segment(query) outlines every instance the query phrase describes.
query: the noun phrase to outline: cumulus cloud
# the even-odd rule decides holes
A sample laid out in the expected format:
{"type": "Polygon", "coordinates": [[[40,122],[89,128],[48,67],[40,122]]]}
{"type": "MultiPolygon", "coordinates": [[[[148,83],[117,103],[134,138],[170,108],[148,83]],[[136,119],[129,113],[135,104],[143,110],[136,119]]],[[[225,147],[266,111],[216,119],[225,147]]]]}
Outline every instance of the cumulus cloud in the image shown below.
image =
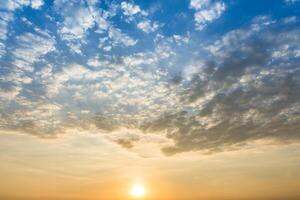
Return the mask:
{"type": "Polygon", "coordinates": [[[80,48],[83,43],[85,43],[85,38],[89,29],[95,25],[95,14],[91,8],[93,4],[89,5],[91,6],[86,8],[85,1],[74,2],[70,3],[69,1],[57,0],[54,3],[58,13],[63,16],[63,21],[60,25],[60,29],[59,29],[62,39],[67,41],[70,48],[75,52],[80,54],[81,52],[80,48]]]}
{"type": "Polygon", "coordinates": [[[44,4],[43,0],[31,0],[31,7],[34,9],[40,9],[43,5],[44,4]]]}
{"type": "Polygon", "coordinates": [[[149,20],[146,20],[139,22],[137,25],[138,28],[147,33],[153,32],[157,30],[159,26],[156,22],[152,22],[149,20]]]}
{"type": "Polygon", "coordinates": [[[154,32],[159,28],[159,24],[157,22],[149,20],[148,17],[148,12],[147,12],[144,10],[143,10],[137,5],[127,2],[122,2],[121,5],[120,5],[123,12],[123,13],[126,17],[125,21],[129,23],[133,21],[139,21],[136,25],[137,28],[145,32],[145,33],[149,33],[154,32]]]}
{"type": "Polygon", "coordinates": [[[121,4],[121,7],[123,11],[124,15],[128,16],[132,16],[138,14],[140,14],[146,16],[148,15],[146,11],[142,10],[138,5],[131,4],[133,3],[123,1],[121,4]]]}
{"type": "Polygon", "coordinates": [[[178,45],[180,45],[188,43],[190,39],[189,36],[175,35],[177,34],[173,35],[173,38],[178,45]]]}
{"type": "Polygon", "coordinates": [[[194,19],[196,23],[196,27],[199,31],[200,30],[204,29],[207,25],[209,23],[219,18],[226,8],[225,4],[222,2],[213,2],[209,0],[191,0],[190,3],[190,7],[194,9],[195,9],[194,19]]]}

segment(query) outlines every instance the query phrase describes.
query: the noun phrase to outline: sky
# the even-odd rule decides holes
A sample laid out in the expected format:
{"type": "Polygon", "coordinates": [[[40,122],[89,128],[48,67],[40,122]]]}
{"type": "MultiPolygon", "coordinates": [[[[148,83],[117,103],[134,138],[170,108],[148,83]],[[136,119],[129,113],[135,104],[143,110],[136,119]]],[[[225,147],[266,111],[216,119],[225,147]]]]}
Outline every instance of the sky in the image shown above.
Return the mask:
{"type": "Polygon", "coordinates": [[[299,199],[300,171],[300,0],[162,0],[131,0],[127,1],[107,0],[2,0],[0,6],[0,200],[73,200],[132,199],[128,189],[135,183],[143,184],[147,192],[145,199],[170,200],[230,200],[263,200],[299,199]]]}

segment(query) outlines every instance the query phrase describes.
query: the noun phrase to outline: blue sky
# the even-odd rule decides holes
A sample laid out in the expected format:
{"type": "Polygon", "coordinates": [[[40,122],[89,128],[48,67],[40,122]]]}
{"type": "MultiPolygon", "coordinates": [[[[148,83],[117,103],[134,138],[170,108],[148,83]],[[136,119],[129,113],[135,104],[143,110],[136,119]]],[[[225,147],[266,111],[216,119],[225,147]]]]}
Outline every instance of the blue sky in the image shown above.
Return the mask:
{"type": "Polygon", "coordinates": [[[299,141],[300,83],[300,32],[299,23],[300,1],[296,0],[253,1],[249,0],[238,1],[206,0],[124,1],[70,0],[8,0],[0,4],[0,86],[0,100],[1,110],[0,129],[7,131],[18,131],[43,137],[55,137],[72,129],[87,130],[102,133],[109,133],[124,129],[129,130],[110,139],[129,149],[149,132],[155,133],[170,143],[159,143],[163,152],[168,155],[189,151],[215,152],[241,148],[245,143],[265,139],[271,139],[281,143],[299,141]]]}

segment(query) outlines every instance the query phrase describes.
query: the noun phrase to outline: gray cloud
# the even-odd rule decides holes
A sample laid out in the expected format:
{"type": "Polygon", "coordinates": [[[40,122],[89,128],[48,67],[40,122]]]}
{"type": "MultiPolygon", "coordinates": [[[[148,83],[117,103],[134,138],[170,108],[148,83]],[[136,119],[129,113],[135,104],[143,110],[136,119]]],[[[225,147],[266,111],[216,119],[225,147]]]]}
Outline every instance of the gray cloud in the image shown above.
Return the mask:
{"type": "Polygon", "coordinates": [[[257,28],[256,23],[249,27],[228,33],[207,48],[210,53],[210,60],[199,64],[198,72],[194,73],[181,96],[185,106],[181,111],[165,114],[158,119],[144,124],[143,129],[147,131],[167,131],[167,137],[174,139],[175,145],[162,148],[164,154],[171,155],[180,152],[198,150],[209,153],[240,148],[248,142],[260,139],[270,139],[282,142],[300,141],[300,74],[299,57],[294,56],[293,51],[298,51],[300,46],[297,42],[299,38],[299,30],[290,30],[279,32],[272,30],[272,26],[261,27],[257,28]],[[274,53],[283,46],[294,46],[282,53],[286,55],[285,57],[274,57],[274,53]],[[288,54],[293,56],[287,58],[288,54]]]}
{"type": "Polygon", "coordinates": [[[134,147],[134,143],[139,141],[140,139],[137,137],[130,137],[126,138],[120,138],[116,140],[115,141],[124,148],[130,149],[130,148],[134,147]]]}

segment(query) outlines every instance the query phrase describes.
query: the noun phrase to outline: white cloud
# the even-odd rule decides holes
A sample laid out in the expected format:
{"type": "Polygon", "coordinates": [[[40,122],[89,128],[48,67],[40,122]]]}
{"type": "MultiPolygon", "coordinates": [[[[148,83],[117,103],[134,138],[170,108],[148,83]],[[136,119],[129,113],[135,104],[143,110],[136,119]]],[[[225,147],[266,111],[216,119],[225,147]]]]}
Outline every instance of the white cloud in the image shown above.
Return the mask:
{"type": "Polygon", "coordinates": [[[5,42],[7,38],[8,30],[8,25],[10,21],[11,21],[13,17],[12,13],[3,11],[0,11],[0,58],[6,53],[5,48],[5,42]]]}
{"type": "Polygon", "coordinates": [[[27,6],[31,6],[33,9],[37,9],[41,8],[41,7],[44,3],[44,1],[42,0],[6,0],[1,2],[0,8],[2,8],[9,11],[13,11],[20,8],[27,6]]]}
{"type": "MultiPolygon", "coordinates": [[[[76,64],[72,64],[65,67],[63,67],[61,71],[56,73],[51,73],[51,76],[43,76],[44,72],[42,71],[40,72],[42,80],[42,81],[47,89],[47,93],[49,97],[51,97],[57,95],[64,86],[64,83],[70,81],[79,81],[85,78],[90,77],[91,77],[91,71],[81,65],[76,64]]],[[[50,68],[45,68],[46,72],[49,72],[53,70],[50,68]]]]}
{"type": "Polygon", "coordinates": [[[43,5],[43,0],[4,0],[6,1],[1,1],[0,6],[0,58],[6,53],[5,48],[5,42],[7,37],[8,31],[8,26],[10,22],[14,19],[14,11],[23,7],[30,6],[34,9],[38,9],[39,7],[43,5]]]}
{"type": "Polygon", "coordinates": [[[31,7],[34,9],[38,9],[42,7],[44,3],[43,0],[31,0],[31,7]]]}
{"type": "Polygon", "coordinates": [[[14,11],[21,8],[26,6],[30,6],[34,9],[39,9],[43,4],[43,0],[5,0],[0,3],[0,59],[6,52],[5,48],[6,46],[5,42],[6,42],[8,31],[8,26],[10,22],[14,19],[14,11]]]}
{"type": "Polygon", "coordinates": [[[30,0],[6,0],[1,2],[0,8],[3,8],[10,11],[13,11],[24,6],[29,6],[30,4],[30,0]]]}
{"type": "Polygon", "coordinates": [[[123,33],[122,32],[120,29],[112,27],[110,27],[110,29],[108,31],[108,37],[112,39],[115,44],[115,45],[119,43],[120,43],[126,46],[134,46],[137,42],[138,41],[130,37],[123,33]]]}
{"type": "Polygon", "coordinates": [[[10,101],[16,98],[16,97],[20,92],[22,88],[17,86],[12,86],[14,87],[6,88],[1,88],[0,91],[0,99],[2,100],[6,100],[10,101]]]}
{"type": "Polygon", "coordinates": [[[190,6],[195,9],[199,10],[200,9],[204,6],[210,3],[210,0],[191,0],[190,2],[190,6]]]}
{"type": "Polygon", "coordinates": [[[289,16],[291,17],[287,17],[283,19],[283,23],[288,24],[297,22],[297,17],[295,16],[289,16]]]}
{"type": "Polygon", "coordinates": [[[80,48],[81,48],[82,43],[85,43],[85,39],[87,32],[90,28],[94,27],[95,23],[95,20],[94,13],[92,13],[92,10],[85,6],[85,4],[81,1],[76,4],[66,2],[57,0],[55,3],[56,8],[60,14],[64,17],[59,30],[61,36],[63,40],[67,41],[67,43],[71,49],[75,52],[80,54],[81,52],[80,48]]]}
{"type": "Polygon", "coordinates": [[[159,27],[158,23],[156,22],[152,22],[149,20],[146,20],[139,22],[137,25],[138,28],[147,33],[153,32],[157,30],[159,27]]]}
{"type": "MultiPolygon", "coordinates": [[[[119,29],[113,26],[109,19],[113,15],[108,13],[104,10],[97,8],[94,1],[89,1],[87,6],[84,0],[76,3],[69,3],[68,1],[56,0],[55,3],[58,13],[64,17],[63,21],[60,25],[60,33],[63,40],[67,41],[68,46],[75,52],[81,54],[81,49],[82,45],[87,43],[87,37],[88,31],[96,25],[97,28],[96,33],[102,34],[106,34],[109,36],[104,38],[106,40],[100,40],[99,47],[105,51],[109,51],[115,46],[121,44],[127,46],[133,46],[138,42],[129,36],[125,34],[119,29]],[[103,46],[106,41],[107,45],[103,46]]],[[[133,13],[138,11],[135,11],[136,7],[133,7],[133,13]]],[[[113,5],[110,6],[114,7],[113,5]]]]}
{"type": "Polygon", "coordinates": [[[108,66],[110,63],[111,62],[107,62],[109,61],[103,59],[103,60],[101,59],[97,56],[98,57],[90,58],[87,63],[88,65],[93,67],[95,68],[108,66]]]}
{"type": "Polygon", "coordinates": [[[60,31],[61,31],[63,38],[67,40],[77,39],[81,39],[85,36],[86,32],[88,29],[93,27],[94,25],[94,20],[88,9],[88,8],[81,7],[73,10],[71,15],[65,16],[64,23],[60,31]]]}
{"type": "Polygon", "coordinates": [[[112,46],[105,46],[104,48],[103,46],[103,50],[106,52],[108,52],[112,50],[112,46]]]}
{"type": "Polygon", "coordinates": [[[30,33],[26,33],[22,35],[17,37],[17,40],[18,44],[16,48],[13,52],[14,60],[13,64],[26,71],[32,71],[34,70],[33,65],[36,61],[37,63],[41,57],[50,52],[55,50],[55,46],[56,42],[55,39],[45,32],[42,33],[45,35],[41,35],[30,33]]]}
{"type": "Polygon", "coordinates": [[[12,20],[12,14],[10,12],[0,11],[0,39],[4,41],[4,39],[5,41],[7,37],[7,33],[8,25],[9,21],[12,20]]]}
{"type": "Polygon", "coordinates": [[[154,54],[150,53],[137,53],[137,54],[124,57],[123,58],[124,64],[127,66],[137,66],[143,64],[152,64],[157,61],[157,59],[154,54]]]}
{"type": "Polygon", "coordinates": [[[53,72],[53,67],[52,65],[48,65],[44,67],[40,70],[35,73],[36,76],[41,77],[42,80],[46,80],[50,78],[52,76],[53,72]]]}
{"type": "Polygon", "coordinates": [[[286,3],[291,4],[295,3],[300,2],[300,0],[285,0],[286,3]]]}
{"type": "Polygon", "coordinates": [[[8,74],[6,74],[4,78],[2,78],[0,79],[6,82],[11,83],[12,83],[16,85],[21,86],[24,84],[28,84],[32,82],[33,79],[27,75],[25,75],[25,73],[19,69],[17,69],[13,68],[8,74]]]}
{"type": "Polygon", "coordinates": [[[141,14],[142,15],[147,16],[147,12],[143,10],[137,5],[135,5],[131,3],[123,1],[121,4],[121,7],[123,11],[123,14],[127,16],[132,16],[137,14],[141,14]]]}
{"type": "MultiPolygon", "coordinates": [[[[97,56],[88,60],[87,63],[91,68],[76,64],[67,65],[57,72],[53,72],[51,67],[41,70],[38,74],[41,78],[40,82],[47,91],[48,98],[57,98],[61,96],[71,97],[76,100],[76,106],[69,101],[65,101],[68,107],[72,106],[76,107],[79,102],[82,109],[90,111],[91,116],[98,110],[94,108],[100,108],[102,113],[111,115],[122,121],[132,118],[138,118],[153,117],[154,113],[149,113],[147,109],[155,110],[155,115],[159,115],[159,110],[168,108],[170,106],[158,106],[156,101],[164,102],[169,100],[163,98],[168,90],[165,83],[166,79],[163,81],[163,77],[167,76],[167,72],[162,70],[156,69],[157,64],[166,57],[161,55],[164,47],[160,47],[151,52],[146,52],[134,54],[122,57],[118,60],[110,60],[104,57],[97,56]],[[150,71],[144,71],[145,67],[154,69],[150,71]],[[154,94],[150,95],[153,90],[157,91],[154,94]],[[116,102],[113,104],[110,102],[116,102]]],[[[174,94],[169,97],[174,99],[174,94]]]]}
{"type": "Polygon", "coordinates": [[[189,36],[187,36],[175,35],[177,34],[173,35],[173,37],[175,41],[178,45],[185,44],[183,43],[187,44],[188,43],[190,39],[189,36]]]}
{"type": "Polygon", "coordinates": [[[196,23],[196,27],[199,31],[200,30],[204,29],[207,25],[209,23],[219,18],[225,10],[226,8],[225,4],[222,2],[213,2],[209,0],[191,0],[190,4],[191,8],[195,9],[194,19],[196,23]]]}

